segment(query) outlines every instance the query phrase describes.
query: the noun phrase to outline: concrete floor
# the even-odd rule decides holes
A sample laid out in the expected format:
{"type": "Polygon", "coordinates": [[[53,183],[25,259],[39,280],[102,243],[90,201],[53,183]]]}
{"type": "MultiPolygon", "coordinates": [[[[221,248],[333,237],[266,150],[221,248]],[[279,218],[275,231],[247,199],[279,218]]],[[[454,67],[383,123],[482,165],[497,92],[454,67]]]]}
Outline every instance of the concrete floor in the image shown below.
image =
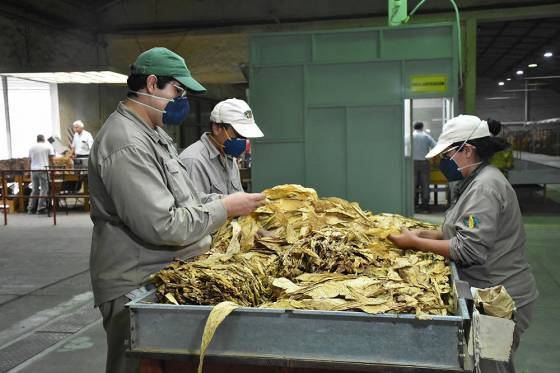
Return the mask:
{"type": "MultiPolygon", "coordinates": [[[[91,308],[93,303],[89,280],[88,263],[92,224],[87,214],[73,212],[70,216],[59,216],[58,225],[52,226],[52,220],[44,216],[10,215],[9,226],[0,226],[0,348],[0,366],[14,344],[37,335],[47,326],[84,308],[91,308]]],[[[517,371],[531,373],[560,371],[560,315],[560,251],[557,246],[560,241],[560,214],[548,215],[531,215],[524,218],[528,238],[527,255],[536,275],[540,294],[532,325],[524,336],[516,358],[517,371]]],[[[39,350],[29,353],[29,358],[9,372],[38,372],[46,373],[75,372],[103,372],[106,349],[104,333],[97,310],[96,317],[76,330],[66,333],[63,338],[39,350]]],[[[441,223],[441,213],[417,217],[441,223]]]]}
{"type": "Polygon", "coordinates": [[[79,330],[75,333],[68,332],[56,343],[14,350],[9,348],[13,344],[27,341],[29,345],[37,345],[37,331],[45,330],[45,326],[74,314],[82,308],[93,310],[93,296],[91,289],[88,266],[92,224],[88,214],[82,213],[73,213],[69,215],[58,215],[58,226],[52,226],[52,219],[45,216],[18,214],[9,216],[8,226],[0,226],[0,326],[0,372],[4,371],[7,360],[21,358],[13,355],[25,354],[30,358],[11,371],[20,372],[103,372],[106,351],[105,338],[98,310],[91,313],[96,317],[88,324],[78,325],[79,330]]]}

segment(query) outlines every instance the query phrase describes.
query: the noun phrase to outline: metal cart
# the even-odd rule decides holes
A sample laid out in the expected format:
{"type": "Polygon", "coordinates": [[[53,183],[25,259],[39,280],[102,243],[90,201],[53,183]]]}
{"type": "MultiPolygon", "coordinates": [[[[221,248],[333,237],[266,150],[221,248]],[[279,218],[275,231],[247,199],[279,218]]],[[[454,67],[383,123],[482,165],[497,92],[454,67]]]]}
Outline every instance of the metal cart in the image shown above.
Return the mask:
{"type": "MultiPolygon", "coordinates": [[[[211,365],[217,363],[250,366],[260,366],[260,371],[285,371],[300,368],[314,368],[350,371],[433,372],[470,370],[468,358],[465,332],[468,328],[469,316],[465,299],[458,295],[456,314],[447,316],[435,316],[422,320],[410,314],[369,314],[361,312],[345,312],[246,308],[237,309],[230,314],[219,327],[207,351],[204,365],[209,364],[207,371],[212,372],[211,365]]],[[[159,304],[155,303],[155,292],[151,291],[129,303],[131,334],[129,354],[141,359],[183,361],[192,368],[198,361],[199,349],[203,331],[211,306],[159,304]]],[[[459,280],[454,266],[452,279],[454,286],[459,280]]]]}

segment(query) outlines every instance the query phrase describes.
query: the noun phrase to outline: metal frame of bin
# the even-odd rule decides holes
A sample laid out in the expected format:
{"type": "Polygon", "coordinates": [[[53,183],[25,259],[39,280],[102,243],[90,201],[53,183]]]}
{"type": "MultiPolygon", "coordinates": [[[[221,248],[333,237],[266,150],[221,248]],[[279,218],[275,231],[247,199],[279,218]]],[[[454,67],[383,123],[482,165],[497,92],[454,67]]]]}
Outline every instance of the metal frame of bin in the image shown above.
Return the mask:
{"type": "MultiPolygon", "coordinates": [[[[337,312],[329,311],[241,308],[232,312],[219,327],[207,351],[207,362],[270,366],[292,368],[313,368],[380,371],[465,371],[470,364],[466,361],[466,331],[470,320],[465,298],[457,297],[457,315],[420,318],[410,314],[369,314],[361,312],[337,312]]],[[[155,304],[155,290],[127,303],[130,313],[131,337],[128,353],[133,357],[172,360],[197,361],[204,326],[212,306],[155,304]]],[[[452,264],[454,285],[458,282],[457,271],[452,264]]]]}

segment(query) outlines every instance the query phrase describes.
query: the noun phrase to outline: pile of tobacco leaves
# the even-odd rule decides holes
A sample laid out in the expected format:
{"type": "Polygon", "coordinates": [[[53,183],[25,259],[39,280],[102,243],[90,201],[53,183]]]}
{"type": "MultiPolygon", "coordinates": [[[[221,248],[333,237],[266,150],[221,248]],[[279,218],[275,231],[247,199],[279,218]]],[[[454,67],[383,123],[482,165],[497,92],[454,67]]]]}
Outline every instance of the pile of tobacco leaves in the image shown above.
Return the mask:
{"type": "Polygon", "coordinates": [[[449,281],[450,267],[443,257],[430,253],[398,249],[386,238],[389,234],[398,233],[403,229],[438,229],[434,225],[392,214],[375,215],[360,208],[358,204],[338,198],[319,198],[314,190],[297,185],[281,185],[264,191],[268,201],[251,215],[227,222],[214,234],[212,247],[209,253],[189,261],[177,260],[153,276],[159,303],[214,305],[227,300],[246,307],[257,307],[340,311],[351,310],[372,313],[413,313],[417,315],[445,315],[453,308],[449,281]]]}

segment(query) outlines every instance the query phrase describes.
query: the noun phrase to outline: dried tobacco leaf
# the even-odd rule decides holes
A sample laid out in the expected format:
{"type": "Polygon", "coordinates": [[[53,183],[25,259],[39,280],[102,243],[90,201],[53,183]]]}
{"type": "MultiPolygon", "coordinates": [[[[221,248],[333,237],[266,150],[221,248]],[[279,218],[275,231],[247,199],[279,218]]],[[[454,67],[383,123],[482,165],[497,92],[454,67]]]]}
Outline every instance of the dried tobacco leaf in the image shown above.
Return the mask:
{"type": "Polygon", "coordinates": [[[389,312],[414,313],[419,317],[423,315],[445,315],[453,303],[449,280],[450,268],[443,257],[430,253],[397,249],[387,238],[390,233],[399,233],[403,229],[437,229],[437,226],[393,214],[374,214],[362,210],[358,204],[334,197],[319,199],[315,190],[297,185],[281,185],[264,191],[268,202],[249,216],[226,222],[214,235],[212,248],[209,253],[192,262],[175,262],[154,276],[159,301],[169,303],[217,304],[223,301],[231,301],[243,306],[328,310],[352,310],[372,313],[389,312]]]}
{"type": "Polygon", "coordinates": [[[200,350],[200,355],[198,369],[198,373],[202,373],[203,363],[204,358],[206,350],[212,339],[218,327],[229,314],[234,310],[240,307],[240,306],[232,302],[221,302],[212,308],[205,325],[202,338],[200,350]]]}

